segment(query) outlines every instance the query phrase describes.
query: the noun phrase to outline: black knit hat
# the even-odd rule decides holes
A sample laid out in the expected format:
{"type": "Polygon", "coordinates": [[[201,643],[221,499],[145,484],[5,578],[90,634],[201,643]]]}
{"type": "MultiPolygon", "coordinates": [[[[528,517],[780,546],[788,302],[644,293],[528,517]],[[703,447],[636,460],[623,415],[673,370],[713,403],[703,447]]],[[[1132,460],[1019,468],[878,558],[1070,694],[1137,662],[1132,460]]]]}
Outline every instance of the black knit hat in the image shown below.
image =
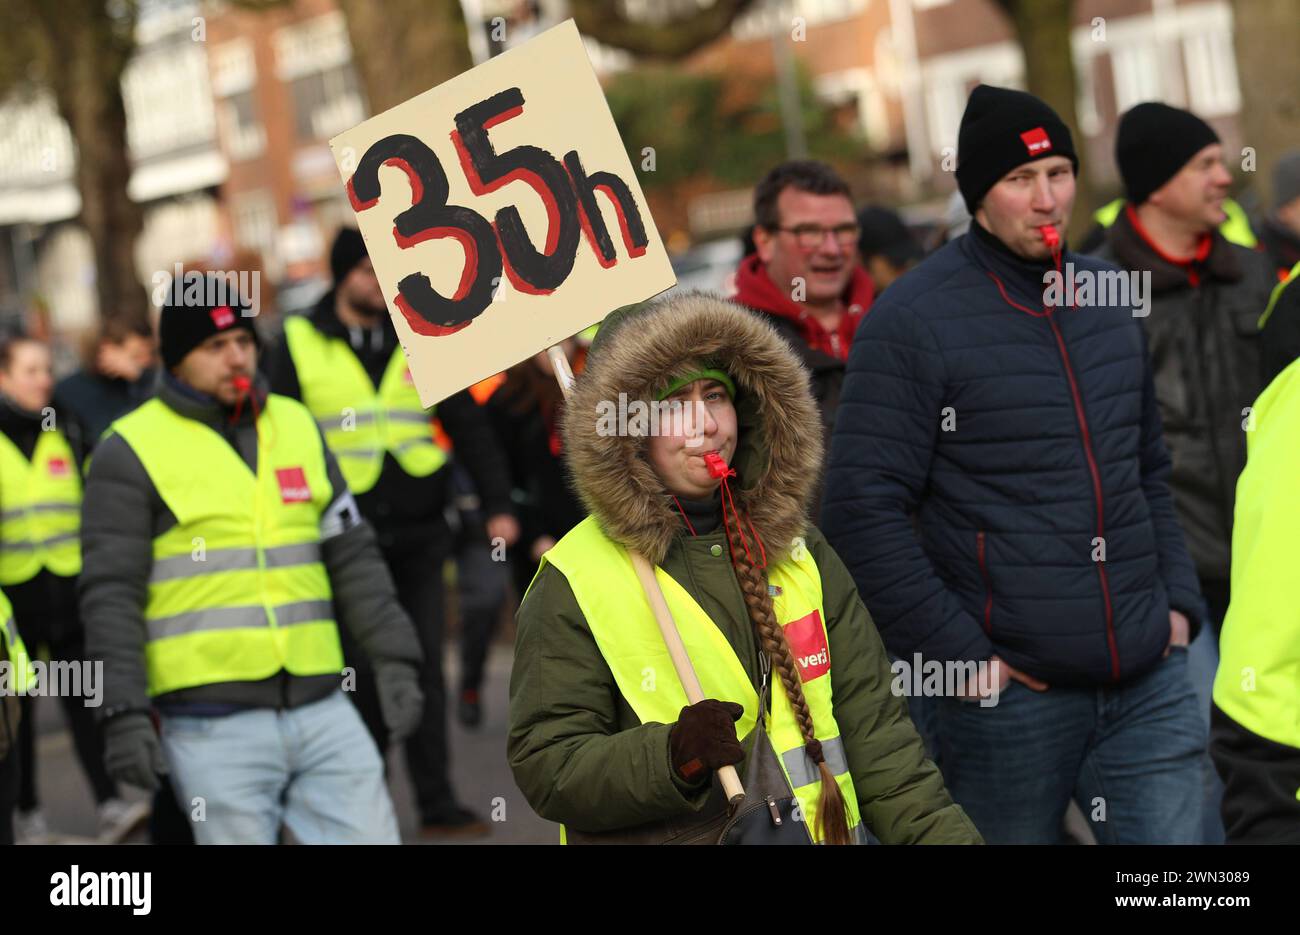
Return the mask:
{"type": "Polygon", "coordinates": [[[1202,148],[1221,141],[1214,130],[1204,121],[1188,111],[1154,101],[1134,106],[1120,118],[1116,140],[1116,158],[1128,201],[1139,206],[1182,169],[1202,148]]]}
{"type": "Polygon", "coordinates": [[[973,214],[984,195],[1007,173],[1029,161],[1054,156],[1068,156],[1077,174],[1078,161],[1069,129],[1050,106],[1038,98],[1025,92],[980,84],[972,91],[961,121],[958,138],[957,182],[968,210],[973,214]]]}
{"type": "Polygon", "coordinates": [[[260,347],[260,338],[254,325],[255,308],[233,288],[225,277],[204,273],[201,283],[187,274],[182,283],[179,279],[170,291],[168,300],[162,309],[159,327],[159,348],[164,367],[171,371],[195,348],[213,335],[235,329],[246,329],[260,347]]]}
{"type": "Polygon", "coordinates": [[[343,226],[338,232],[332,245],[330,253],[330,267],[334,285],[337,286],[368,254],[364,240],[358,229],[343,226]]]}

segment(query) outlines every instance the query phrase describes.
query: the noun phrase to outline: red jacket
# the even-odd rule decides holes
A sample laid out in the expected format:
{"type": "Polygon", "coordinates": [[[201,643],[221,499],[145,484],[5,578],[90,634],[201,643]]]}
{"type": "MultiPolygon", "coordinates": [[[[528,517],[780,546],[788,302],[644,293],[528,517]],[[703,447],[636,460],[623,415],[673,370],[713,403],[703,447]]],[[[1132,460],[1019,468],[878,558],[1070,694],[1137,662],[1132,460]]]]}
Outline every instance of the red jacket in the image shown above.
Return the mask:
{"type": "Polygon", "coordinates": [[[743,259],[737,272],[735,301],[754,309],[764,311],[790,321],[809,347],[842,361],[847,360],[854,333],[874,300],[874,284],[870,276],[860,267],[856,268],[843,297],[846,310],[836,331],[828,331],[810,314],[796,303],[773,282],[757,253],[743,259]]]}

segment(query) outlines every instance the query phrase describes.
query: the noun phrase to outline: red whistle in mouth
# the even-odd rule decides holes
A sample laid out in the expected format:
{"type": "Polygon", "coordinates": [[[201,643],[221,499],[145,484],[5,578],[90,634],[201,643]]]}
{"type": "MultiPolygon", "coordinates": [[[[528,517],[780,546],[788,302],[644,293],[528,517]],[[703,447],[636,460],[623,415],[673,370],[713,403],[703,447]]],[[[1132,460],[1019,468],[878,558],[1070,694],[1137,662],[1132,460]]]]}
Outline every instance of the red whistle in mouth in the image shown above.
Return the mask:
{"type": "Polygon", "coordinates": [[[733,475],[734,472],[717,452],[710,452],[703,456],[711,478],[722,478],[733,475]]]}
{"type": "Polygon", "coordinates": [[[251,381],[247,376],[241,375],[237,375],[232,379],[233,387],[241,394],[247,394],[251,388],[251,381]]]}
{"type": "Polygon", "coordinates": [[[1055,249],[1059,244],[1060,240],[1058,232],[1054,225],[1044,225],[1039,228],[1045,243],[1051,249],[1055,249]]]}

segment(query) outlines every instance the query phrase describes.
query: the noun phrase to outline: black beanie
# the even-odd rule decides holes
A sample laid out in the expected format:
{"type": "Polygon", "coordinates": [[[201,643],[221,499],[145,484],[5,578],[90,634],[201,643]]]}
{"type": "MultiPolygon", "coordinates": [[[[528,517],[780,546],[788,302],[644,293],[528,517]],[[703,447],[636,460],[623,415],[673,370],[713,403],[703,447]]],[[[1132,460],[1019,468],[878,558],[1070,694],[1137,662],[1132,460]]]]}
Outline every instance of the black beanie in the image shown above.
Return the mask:
{"type": "Polygon", "coordinates": [[[343,226],[338,232],[331,248],[330,257],[330,267],[334,285],[337,286],[368,254],[364,240],[358,229],[343,226]]]}
{"type": "Polygon", "coordinates": [[[241,328],[248,331],[260,347],[260,339],[254,324],[255,318],[253,306],[233,288],[225,277],[212,274],[203,274],[201,282],[194,278],[195,274],[187,274],[174,282],[167,302],[162,309],[159,327],[159,348],[164,368],[173,370],[191,351],[210,337],[221,332],[241,328]]]}
{"type": "Polygon", "coordinates": [[[1182,169],[1203,148],[1219,141],[1219,137],[1207,123],[1188,111],[1154,101],[1134,106],[1120,118],[1116,140],[1116,161],[1124,184],[1127,201],[1139,206],[1182,169]]]}
{"type": "Polygon", "coordinates": [[[1029,161],[1054,156],[1068,156],[1077,174],[1078,161],[1069,129],[1050,106],[1038,98],[1025,92],[980,84],[972,91],[961,121],[958,138],[957,183],[968,210],[973,215],[983,196],[1007,173],[1029,161]]]}

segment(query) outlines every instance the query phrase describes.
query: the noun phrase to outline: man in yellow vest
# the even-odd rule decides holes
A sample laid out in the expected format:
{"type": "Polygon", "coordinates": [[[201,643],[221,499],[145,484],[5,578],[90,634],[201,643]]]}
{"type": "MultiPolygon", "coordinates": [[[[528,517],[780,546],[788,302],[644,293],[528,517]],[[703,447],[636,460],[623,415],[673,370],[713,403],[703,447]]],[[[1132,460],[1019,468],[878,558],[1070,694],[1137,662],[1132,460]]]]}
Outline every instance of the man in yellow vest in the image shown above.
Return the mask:
{"type": "Polygon", "coordinates": [[[258,340],[247,301],[226,294],[221,278],[208,276],[200,290],[174,292],[159,322],[163,371],[157,397],[115,422],[90,463],[82,525],[84,566],[80,600],[92,657],[104,660],[106,757],[113,776],[147,788],[166,770],[199,843],[276,841],[283,824],[304,842],[398,842],[398,830],[379,751],[341,690],[355,687],[339,646],[339,626],[347,628],[375,667],[383,716],[394,736],[413,731],[423,703],[418,685],[419,646],[366,525],[309,412],[298,402],[267,393],[256,371],[258,340]]]}
{"type": "MultiPolygon", "coordinates": [[[[80,472],[84,442],[77,422],[51,406],[53,383],[50,347],[38,339],[21,335],[0,343],[0,581],[11,604],[15,625],[28,646],[61,670],[81,669],[86,658],[83,626],[77,611],[77,576],[80,570],[79,523],[82,495],[80,472]]],[[[94,711],[97,699],[87,692],[88,681],[79,686],[52,678],[43,692],[58,696],[78,760],[96,803],[99,839],[106,844],[120,841],[149,816],[148,805],[123,799],[105,768],[103,746],[94,711]]],[[[50,843],[54,838],[38,796],[38,762],[33,698],[22,699],[25,717],[18,732],[21,767],[14,835],[22,843],[50,843]]]]}
{"type": "MultiPolygon", "coordinates": [[[[458,393],[429,411],[422,408],[362,237],[355,229],[343,228],[333,242],[330,259],[334,285],[309,315],[291,317],[285,321],[285,340],[272,351],[267,368],[273,392],[301,400],[316,419],[357,500],[361,514],[373,524],[400,601],[415,624],[426,660],[420,676],[426,708],[418,731],[405,743],[406,760],[426,836],[485,834],[488,825],[457,802],[448,774],[445,694],[442,667],[444,600],[443,569],[453,541],[445,517],[451,503],[446,451],[434,440],[433,420],[436,415],[478,490],[489,536],[508,548],[518,536],[518,525],[511,512],[510,483],[506,462],[487,419],[468,393],[458,393]]],[[[359,690],[353,697],[381,748],[385,740],[366,669],[359,664],[359,690]]],[[[345,655],[351,663],[357,653],[344,640],[345,655]]]]}
{"type": "MultiPolygon", "coordinates": [[[[1220,664],[1214,681],[1210,752],[1224,785],[1222,812],[1228,843],[1300,844],[1300,612],[1300,593],[1294,565],[1300,550],[1300,499],[1294,494],[1300,473],[1300,359],[1298,355],[1276,375],[1251,407],[1247,433],[1248,459],[1237,485],[1233,537],[1232,598],[1220,638],[1220,664]]],[[[1300,318],[1300,289],[1291,278],[1275,297],[1262,333],[1268,341],[1271,329],[1300,318]]]]}

